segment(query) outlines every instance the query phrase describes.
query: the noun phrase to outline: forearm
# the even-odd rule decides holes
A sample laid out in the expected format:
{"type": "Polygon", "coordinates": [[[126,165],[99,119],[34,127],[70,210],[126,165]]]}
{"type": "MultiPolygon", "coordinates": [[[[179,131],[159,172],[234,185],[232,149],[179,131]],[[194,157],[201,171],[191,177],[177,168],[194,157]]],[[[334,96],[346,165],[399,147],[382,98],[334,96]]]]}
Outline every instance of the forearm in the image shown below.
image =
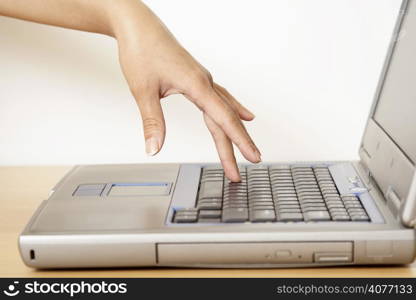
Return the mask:
{"type": "Polygon", "coordinates": [[[0,15],[11,17],[34,22],[62,27],[67,28],[115,36],[117,32],[122,30],[124,22],[146,22],[147,16],[153,13],[139,0],[0,0],[0,15]],[[132,20],[128,20],[133,16],[132,20]]]}

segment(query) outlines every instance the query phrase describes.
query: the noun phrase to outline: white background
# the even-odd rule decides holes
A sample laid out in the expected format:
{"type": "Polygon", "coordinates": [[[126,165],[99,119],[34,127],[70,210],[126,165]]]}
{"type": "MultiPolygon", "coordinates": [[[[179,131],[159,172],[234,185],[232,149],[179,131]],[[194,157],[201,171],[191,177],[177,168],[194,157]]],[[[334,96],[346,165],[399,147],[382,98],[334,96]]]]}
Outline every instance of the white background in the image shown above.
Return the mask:
{"type": "MultiPolygon", "coordinates": [[[[148,5],[156,12],[188,50],[213,74],[215,80],[223,85],[256,114],[257,118],[248,128],[262,152],[264,161],[355,159],[379,75],[401,0],[258,0],[254,1],[228,0],[193,1],[189,0],[147,0],[148,5]]],[[[197,161],[217,161],[217,155],[208,132],[203,124],[200,112],[181,96],[173,96],[163,101],[168,130],[164,150],[155,158],[148,158],[145,154],[138,110],[119,69],[115,41],[104,36],[51,27],[0,17],[0,164],[4,165],[197,161]]]]}

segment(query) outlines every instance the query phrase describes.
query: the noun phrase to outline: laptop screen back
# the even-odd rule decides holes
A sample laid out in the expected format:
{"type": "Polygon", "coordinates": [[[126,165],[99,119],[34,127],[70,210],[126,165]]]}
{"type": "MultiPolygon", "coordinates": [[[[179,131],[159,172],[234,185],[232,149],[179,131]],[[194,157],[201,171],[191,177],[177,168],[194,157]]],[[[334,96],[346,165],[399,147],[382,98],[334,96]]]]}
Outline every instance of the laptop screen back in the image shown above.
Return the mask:
{"type": "Polygon", "coordinates": [[[414,165],[416,162],[416,1],[410,1],[408,5],[407,13],[404,18],[390,62],[378,103],[375,109],[373,119],[385,132],[402,151],[414,165]]]}

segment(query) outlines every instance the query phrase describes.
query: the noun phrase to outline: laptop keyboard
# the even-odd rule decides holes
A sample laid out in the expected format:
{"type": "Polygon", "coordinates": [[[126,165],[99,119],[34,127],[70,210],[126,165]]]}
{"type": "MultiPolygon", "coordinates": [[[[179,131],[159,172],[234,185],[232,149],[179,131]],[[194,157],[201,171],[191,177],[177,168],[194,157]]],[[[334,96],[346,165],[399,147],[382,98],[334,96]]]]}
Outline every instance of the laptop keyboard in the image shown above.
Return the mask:
{"type": "Polygon", "coordinates": [[[359,199],[356,195],[340,195],[327,167],[309,167],[291,166],[240,168],[241,182],[237,183],[230,182],[225,176],[222,169],[204,168],[202,172],[197,199],[195,206],[176,210],[173,216],[173,223],[234,223],[257,222],[297,222],[320,221],[355,221],[370,222],[369,218],[359,199]]]}

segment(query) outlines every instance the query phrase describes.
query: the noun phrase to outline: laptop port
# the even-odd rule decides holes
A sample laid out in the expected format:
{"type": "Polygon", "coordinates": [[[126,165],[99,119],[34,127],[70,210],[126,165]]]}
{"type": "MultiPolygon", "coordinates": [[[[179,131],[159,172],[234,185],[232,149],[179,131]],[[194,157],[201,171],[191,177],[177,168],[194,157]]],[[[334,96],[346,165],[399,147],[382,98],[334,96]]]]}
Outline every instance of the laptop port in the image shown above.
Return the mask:
{"type": "Polygon", "coordinates": [[[35,260],[35,252],[32,248],[32,250],[30,250],[30,258],[31,260],[35,260]]]}

